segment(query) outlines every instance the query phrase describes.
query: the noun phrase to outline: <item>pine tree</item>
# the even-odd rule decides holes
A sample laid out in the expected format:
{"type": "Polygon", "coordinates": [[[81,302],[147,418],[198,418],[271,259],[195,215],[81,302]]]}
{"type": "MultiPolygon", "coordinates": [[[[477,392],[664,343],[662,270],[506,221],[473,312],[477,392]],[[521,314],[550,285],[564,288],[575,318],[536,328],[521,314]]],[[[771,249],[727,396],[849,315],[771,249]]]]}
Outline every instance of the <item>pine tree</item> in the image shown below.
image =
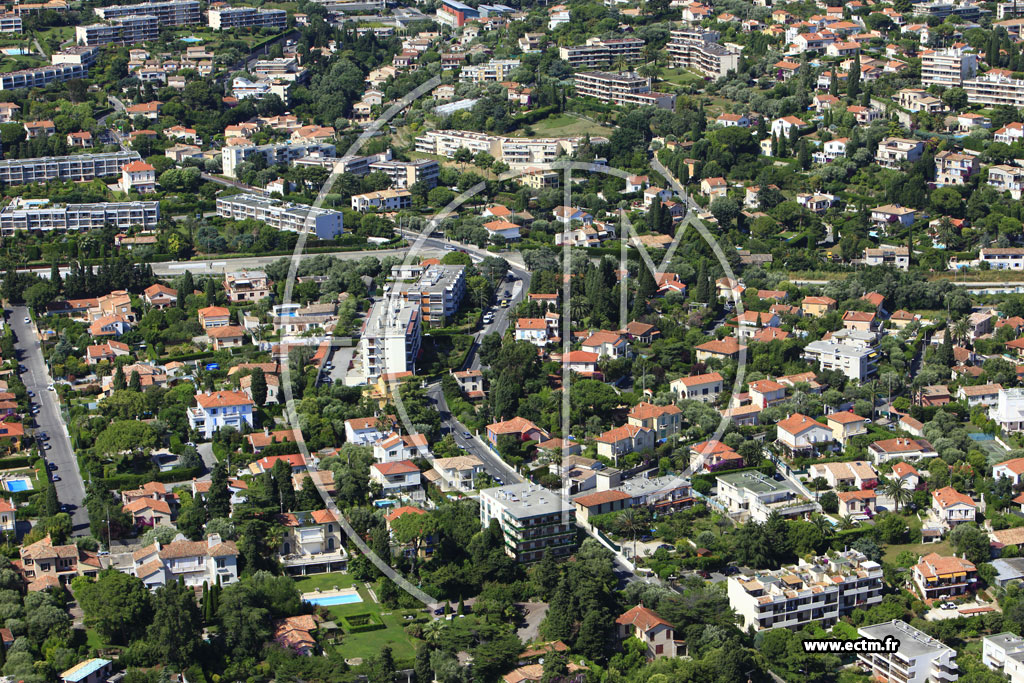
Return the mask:
{"type": "Polygon", "coordinates": [[[610,618],[600,609],[590,609],[584,617],[575,644],[574,651],[578,652],[589,659],[599,661],[606,657],[610,618]]]}
{"type": "Polygon", "coordinates": [[[113,381],[113,386],[116,392],[117,391],[126,389],[127,385],[123,367],[119,365],[116,370],[113,381]]]}
{"type": "Polygon", "coordinates": [[[847,93],[849,101],[854,101],[860,91],[861,66],[860,53],[856,52],[853,63],[850,68],[848,78],[848,84],[847,93]]]}
{"type": "Polygon", "coordinates": [[[176,306],[180,309],[184,309],[186,304],[186,299],[195,291],[195,285],[193,277],[190,271],[186,270],[182,277],[180,286],[177,295],[176,306]]]}
{"type": "Polygon", "coordinates": [[[798,163],[803,170],[809,169],[811,165],[811,152],[806,140],[801,140],[798,147],[798,163]]]}
{"type": "Polygon", "coordinates": [[[141,379],[138,372],[133,370],[130,377],[129,387],[134,391],[141,392],[142,390],[141,379]]]}
{"type": "Polygon", "coordinates": [[[540,626],[540,634],[547,640],[570,640],[574,631],[573,604],[568,578],[563,576],[550,602],[548,610],[540,626]]]}
{"type": "Polygon", "coordinates": [[[250,388],[253,401],[257,407],[261,407],[265,404],[267,396],[267,384],[265,374],[262,368],[257,367],[253,371],[251,377],[251,383],[250,388]]]}

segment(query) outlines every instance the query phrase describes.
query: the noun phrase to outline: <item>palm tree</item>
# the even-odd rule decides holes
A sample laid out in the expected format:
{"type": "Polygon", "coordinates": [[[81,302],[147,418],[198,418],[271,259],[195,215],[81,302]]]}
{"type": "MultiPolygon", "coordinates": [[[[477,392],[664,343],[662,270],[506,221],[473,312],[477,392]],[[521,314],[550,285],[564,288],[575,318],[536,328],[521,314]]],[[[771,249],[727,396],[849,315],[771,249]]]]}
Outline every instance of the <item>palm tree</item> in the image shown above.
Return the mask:
{"type": "Polygon", "coordinates": [[[832,536],[833,530],[833,525],[825,515],[817,514],[812,518],[811,522],[815,528],[819,530],[826,539],[832,536]]]}
{"type": "Polygon", "coordinates": [[[628,508],[622,512],[616,520],[616,529],[623,535],[631,538],[633,542],[633,557],[635,562],[636,554],[636,536],[646,528],[646,522],[635,508],[628,508]]]}
{"type": "Polygon", "coordinates": [[[902,504],[904,506],[913,500],[913,493],[909,488],[906,480],[899,478],[893,478],[883,484],[883,490],[884,494],[892,498],[897,512],[902,504]]]}
{"type": "Polygon", "coordinates": [[[966,318],[961,318],[952,324],[951,332],[954,341],[962,343],[967,340],[970,328],[969,324],[966,318]]]}
{"type": "Polygon", "coordinates": [[[442,620],[433,620],[423,625],[421,632],[421,638],[427,643],[436,644],[440,641],[441,635],[447,623],[442,620]]]}
{"type": "Polygon", "coordinates": [[[840,521],[840,528],[843,530],[853,529],[854,525],[854,521],[851,515],[847,514],[842,517],[840,521]]]}

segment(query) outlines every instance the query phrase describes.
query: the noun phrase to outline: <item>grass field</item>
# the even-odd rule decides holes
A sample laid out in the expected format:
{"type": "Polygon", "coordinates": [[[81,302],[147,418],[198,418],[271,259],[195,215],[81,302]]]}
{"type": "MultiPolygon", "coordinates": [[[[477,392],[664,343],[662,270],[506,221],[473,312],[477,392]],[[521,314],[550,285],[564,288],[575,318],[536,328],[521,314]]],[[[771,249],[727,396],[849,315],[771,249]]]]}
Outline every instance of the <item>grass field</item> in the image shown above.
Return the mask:
{"type": "Polygon", "coordinates": [[[883,557],[883,561],[891,563],[895,563],[895,559],[901,552],[908,551],[916,555],[925,555],[933,552],[943,556],[947,556],[952,555],[953,551],[949,542],[945,540],[937,543],[917,543],[893,545],[888,546],[885,551],[883,557]]]}
{"type": "Polygon", "coordinates": [[[570,114],[557,114],[548,117],[536,123],[531,125],[536,137],[553,137],[583,135],[588,133],[593,136],[608,136],[612,133],[612,129],[590,120],[570,114]]]}
{"type": "Polygon", "coordinates": [[[375,601],[364,585],[356,582],[350,574],[334,573],[305,577],[296,581],[297,586],[301,592],[309,592],[318,587],[322,590],[329,590],[335,586],[343,588],[355,585],[363,601],[359,603],[326,607],[333,619],[341,626],[340,617],[370,613],[381,619],[386,628],[362,633],[345,633],[337,647],[347,659],[359,658],[366,659],[380,653],[382,647],[386,645],[391,647],[395,660],[410,659],[415,656],[416,640],[405,634],[405,626],[410,622],[403,617],[407,614],[415,614],[420,610],[396,610],[392,612],[375,601]]]}
{"type": "Polygon", "coordinates": [[[704,78],[695,72],[685,69],[664,69],[660,75],[661,80],[678,85],[691,85],[700,83],[704,83],[704,78]]]}

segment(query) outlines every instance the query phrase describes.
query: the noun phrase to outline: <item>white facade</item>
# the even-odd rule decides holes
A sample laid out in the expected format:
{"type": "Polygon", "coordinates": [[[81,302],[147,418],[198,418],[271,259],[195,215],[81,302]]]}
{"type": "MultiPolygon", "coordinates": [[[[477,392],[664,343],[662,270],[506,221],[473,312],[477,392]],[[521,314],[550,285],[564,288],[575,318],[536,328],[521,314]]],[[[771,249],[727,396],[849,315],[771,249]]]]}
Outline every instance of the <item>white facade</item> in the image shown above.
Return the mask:
{"type": "Polygon", "coordinates": [[[196,394],[197,406],[188,409],[188,413],[190,428],[196,430],[202,438],[208,440],[212,438],[214,433],[225,427],[230,427],[242,432],[245,425],[253,428],[253,404],[251,399],[241,391],[221,391],[196,394]]]}
{"type": "Polygon", "coordinates": [[[1018,388],[1004,388],[999,390],[995,404],[989,410],[989,418],[996,422],[1003,431],[1014,432],[1024,431],[1024,389],[1018,388]]]}
{"type": "Polygon", "coordinates": [[[982,638],[983,646],[982,661],[986,666],[994,671],[1005,674],[1009,679],[1011,683],[1024,683],[1024,638],[1012,633],[1006,632],[982,638]]]}
{"type": "Polygon", "coordinates": [[[837,342],[830,340],[819,340],[808,344],[804,350],[804,357],[811,361],[817,362],[820,370],[836,369],[840,371],[850,379],[861,381],[874,374],[879,354],[875,349],[869,346],[862,346],[837,342]]]}
{"type": "Polygon", "coordinates": [[[250,194],[239,194],[218,198],[216,203],[217,215],[235,220],[250,218],[261,221],[279,230],[314,233],[321,239],[331,239],[344,233],[342,212],[282,201],[250,194]]]}
{"type": "Polygon", "coordinates": [[[957,656],[956,651],[902,621],[894,620],[889,622],[859,628],[858,633],[861,638],[883,641],[887,639],[897,641],[899,646],[896,652],[858,653],[858,663],[876,679],[893,681],[897,680],[907,683],[950,683],[958,679],[957,656]]]}
{"type": "Polygon", "coordinates": [[[229,145],[221,149],[222,171],[225,176],[232,178],[236,177],[236,169],[239,164],[258,154],[263,155],[268,166],[283,164],[291,164],[297,160],[315,154],[331,159],[335,158],[336,150],[334,144],[320,143],[276,143],[265,145],[229,145]]]}
{"type": "Polygon", "coordinates": [[[237,566],[238,551],[234,542],[221,540],[219,535],[211,534],[206,541],[190,542],[180,535],[172,542],[163,546],[158,542],[134,553],[132,573],[142,580],[150,591],[182,578],[189,587],[216,584],[227,585],[238,581],[237,566]]]}
{"type": "Polygon", "coordinates": [[[732,513],[748,513],[751,520],[761,522],[766,521],[774,510],[784,517],[794,517],[820,510],[820,505],[802,496],[784,482],[778,482],[757,472],[747,471],[743,472],[721,474],[717,479],[718,492],[717,500],[732,513]]]}
{"type": "Polygon", "coordinates": [[[395,301],[386,298],[375,302],[365,323],[360,340],[360,350],[364,373],[367,380],[375,379],[382,374],[409,372],[415,373],[416,359],[419,353],[422,336],[421,317],[419,307],[399,299],[395,301]]]}
{"type": "Polygon", "coordinates": [[[102,229],[105,225],[112,225],[120,229],[127,229],[132,227],[155,228],[159,219],[159,202],[113,202],[89,204],[50,205],[47,200],[24,200],[17,198],[0,211],[0,233],[11,236],[17,231],[77,231],[102,229]]]}
{"type": "Polygon", "coordinates": [[[923,52],[921,59],[921,79],[922,87],[926,88],[932,85],[944,87],[960,87],[966,79],[974,78],[977,74],[977,55],[958,49],[952,48],[944,50],[932,50],[923,52]]]}

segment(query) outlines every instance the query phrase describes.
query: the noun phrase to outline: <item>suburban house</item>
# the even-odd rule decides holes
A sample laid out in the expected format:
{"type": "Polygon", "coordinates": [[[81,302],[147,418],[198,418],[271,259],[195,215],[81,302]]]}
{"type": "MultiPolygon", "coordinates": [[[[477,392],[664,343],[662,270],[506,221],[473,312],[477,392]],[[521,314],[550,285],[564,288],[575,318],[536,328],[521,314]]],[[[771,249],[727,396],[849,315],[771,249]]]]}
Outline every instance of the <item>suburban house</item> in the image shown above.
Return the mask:
{"type": "Polygon", "coordinates": [[[616,620],[620,639],[635,637],[646,645],[648,659],[654,659],[662,657],[676,657],[678,648],[685,648],[681,643],[677,644],[675,637],[674,629],[671,624],[663,619],[655,612],[641,605],[636,606],[619,616],[616,620]]]}
{"type": "Polygon", "coordinates": [[[277,521],[283,526],[284,530],[279,551],[279,558],[284,565],[287,573],[301,575],[328,572],[344,569],[348,557],[344,547],[344,532],[335,514],[326,509],[305,512],[283,513],[277,516],[277,521]]]}
{"type": "Polygon", "coordinates": [[[837,494],[839,505],[838,511],[840,515],[844,516],[848,515],[853,516],[871,516],[876,505],[876,495],[874,490],[858,490],[856,491],[841,492],[837,494]]]}
{"type": "Polygon", "coordinates": [[[383,495],[390,496],[419,489],[421,485],[419,468],[409,460],[378,462],[373,464],[370,469],[370,479],[381,486],[383,495]]]}
{"type": "Polygon", "coordinates": [[[202,438],[208,440],[223,427],[231,427],[240,432],[244,431],[244,424],[250,428],[254,426],[253,410],[254,406],[252,400],[243,391],[198,392],[195,396],[197,406],[187,409],[190,428],[199,432],[202,438]]]}
{"type": "Polygon", "coordinates": [[[867,424],[871,421],[850,411],[842,411],[828,415],[826,419],[827,424],[833,430],[833,438],[838,442],[845,447],[846,443],[851,437],[867,433],[867,424]]]}
{"type": "Polygon", "coordinates": [[[681,428],[681,422],[682,412],[679,407],[673,404],[661,406],[646,402],[641,402],[630,410],[627,416],[627,424],[652,430],[655,435],[656,440],[663,440],[671,436],[678,434],[681,428]]]}
{"type": "Polygon", "coordinates": [[[540,428],[530,421],[521,417],[515,417],[505,421],[489,424],[486,428],[487,440],[493,448],[497,449],[499,437],[506,434],[515,436],[518,441],[525,441],[532,440],[540,442],[548,440],[550,436],[546,431],[540,428]]]}
{"type": "Polygon", "coordinates": [[[205,541],[188,541],[180,533],[172,542],[164,545],[158,541],[132,553],[134,573],[151,591],[179,579],[184,580],[186,586],[199,587],[205,583],[209,585],[219,584],[226,585],[237,581],[237,567],[238,549],[233,541],[222,541],[218,534],[210,534],[205,541]]]}
{"type": "Polygon", "coordinates": [[[723,378],[719,372],[710,373],[675,379],[670,384],[671,391],[681,400],[696,400],[714,403],[723,389],[723,378]]]}
{"type": "Polygon", "coordinates": [[[968,496],[958,492],[953,488],[948,486],[932,492],[932,510],[937,519],[947,527],[951,528],[961,523],[975,521],[978,505],[968,496]]]}
{"type": "Polygon", "coordinates": [[[656,439],[654,430],[631,424],[627,424],[607,431],[596,438],[598,455],[615,459],[617,461],[618,457],[633,452],[637,452],[654,447],[656,439]]]}
{"type": "Polygon", "coordinates": [[[930,553],[920,559],[919,563],[912,567],[913,582],[919,595],[926,600],[954,597],[974,592],[977,587],[978,576],[976,566],[968,560],[954,556],[941,556],[936,553],[930,553]]]}
{"type": "Polygon", "coordinates": [[[868,445],[868,450],[877,465],[892,459],[909,460],[918,461],[932,458],[938,455],[929,442],[924,439],[912,439],[904,437],[899,437],[891,439],[881,440],[868,445]]]}
{"type": "Polygon", "coordinates": [[[438,458],[433,461],[432,468],[439,476],[441,491],[471,491],[477,488],[476,477],[484,471],[483,463],[474,455],[465,455],[446,458],[438,458]]]}
{"type": "Polygon", "coordinates": [[[828,427],[805,415],[798,413],[794,413],[787,418],[778,422],[777,427],[777,436],[778,442],[791,452],[814,450],[829,446],[833,440],[833,431],[828,427]]]}
{"type": "Polygon", "coordinates": [[[870,463],[863,461],[820,463],[810,465],[808,473],[809,478],[813,480],[818,477],[823,477],[828,483],[831,488],[846,486],[861,490],[874,489],[878,484],[878,475],[870,463]]]}
{"type": "Polygon", "coordinates": [[[382,439],[386,433],[390,433],[390,426],[396,423],[396,418],[392,415],[386,416],[376,416],[360,418],[353,418],[345,421],[346,442],[361,445],[370,445],[382,439]]]}
{"type": "Polygon", "coordinates": [[[379,463],[402,461],[420,457],[428,457],[430,453],[426,437],[422,434],[402,435],[394,432],[385,436],[375,443],[373,448],[375,461],[379,463]]]}

